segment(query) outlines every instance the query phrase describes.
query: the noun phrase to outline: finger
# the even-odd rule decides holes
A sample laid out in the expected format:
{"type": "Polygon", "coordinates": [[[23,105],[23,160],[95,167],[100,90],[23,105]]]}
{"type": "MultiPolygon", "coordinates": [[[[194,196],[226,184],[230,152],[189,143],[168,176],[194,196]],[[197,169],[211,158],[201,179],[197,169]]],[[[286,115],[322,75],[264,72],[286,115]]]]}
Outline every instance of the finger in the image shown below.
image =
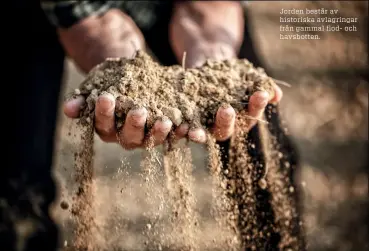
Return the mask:
{"type": "Polygon", "coordinates": [[[257,118],[252,120],[249,126],[249,129],[255,125],[257,121],[256,119],[261,119],[266,106],[269,100],[269,96],[268,92],[262,91],[257,91],[250,97],[248,110],[248,114],[250,117],[257,118]]]}
{"type": "Polygon", "coordinates": [[[175,139],[173,140],[179,140],[187,136],[187,135],[189,131],[189,125],[186,123],[184,123],[182,124],[176,128],[174,132],[175,134],[175,139]]]}
{"type": "Polygon", "coordinates": [[[85,103],[85,98],[82,96],[78,96],[74,98],[66,101],[64,104],[64,109],[63,107],[64,113],[64,114],[70,118],[78,118],[80,113],[81,108],[82,108],[85,103]]]}
{"type": "Polygon", "coordinates": [[[157,120],[154,125],[150,131],[150,135],[151,139],[150,142],[152,142],[154,146],[164,143],[164,141],[167,137],[171,129],[173,124],[171,120],[170,120],[166,117],[165,117],[160,120],[157,120]]]}
{"type": "Polygon", "coordinates": [[[278,85],[274,84],[274,95],[269,102],[272,104],[278,104],[281,100],[283,96],[283,93],[281,89],[278,85]]]}
{"type": "Polygon", "coordinates": [[[235,119],[236,115],[235,110],[230,106],[226,106],[228,107],[220,107],[217,112],[216,117],[215,124],[213,128],[213,132],[214,136],[217,141],[222,141],[226,140],[231,137],[232,134],[234,130],[235,119]]]}
{"type": "Polygon", "coordinates": [[[134,109],[129,111],[126,118],[123,128],[120,134],[121,145],[125,148],[130,149],[141,146],[143,142],[144,138],[144,130],[148,113],[146,109],[144,108],[137,108],[139,109],[134,109]]]}
{"type": "Polygon", "coordinates": [[[206,143],[206,135],[205,130],[204,130],[200,128],[196,128],[194,129],[190,129],[188,133],[188,136],[191,141],[198,143],[206,143]]]}
{"type": "Polygon", "coordinates": [[[104,141],[112,141],[116,140],[115,118],[114,114],[115,106],[115,101],[114,96],[108,93],[104,93],[98,97],[96,104],[95,111],[95,125],[96,131],[104,141]]]}

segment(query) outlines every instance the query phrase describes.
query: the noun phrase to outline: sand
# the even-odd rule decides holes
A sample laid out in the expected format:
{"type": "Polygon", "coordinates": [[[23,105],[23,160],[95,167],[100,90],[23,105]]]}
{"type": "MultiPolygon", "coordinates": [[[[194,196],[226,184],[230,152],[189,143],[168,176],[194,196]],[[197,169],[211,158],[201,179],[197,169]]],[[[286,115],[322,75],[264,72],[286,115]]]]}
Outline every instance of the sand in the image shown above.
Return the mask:
{"type": "MultiPolygon", "coordinates": [[[[80,185],[73,201],[72,210],[76,225],[75,239],[72,245],[75,250],[109,250],[109,247],[102,247],[94,243],[95,237],[93,179],[92,161],[93,157],[93,133],[94,105],[99,94],[106,92],[111,93],[117,100],[116,113],[116,128],[121,128],[128,110],[137,107],[145,107],[149,112],[146,130],[149,130],[157,119],[170,118],[173,122],[173,130],[184,121],[192,127],[210,128],[213,124],[216,110],[220,105],[230,104],[238,111],[236,131],[231,139],[226,166],[221,159],[222,152],[215,140],[208,133],[209,169],[213,179],[213,215],[217,219],[219,231],[225,231],[226,237],[217,247],[228,250],[264,250],[277,235],[280,239],[272,250],[303,250],[300,231],[296,231],[297,215],[294,196],[290,196],[294,189],[287,173],[280,170],[280,155],[277,142],[265,127],[261,126],[260,132],[265,160],[265,165],[252,163],[247,148],[252,147],[247,138],[246,126],[250,119],[245,111],[250,95],[258,90],[267,90],[272,97],[274,80],[266,75],[262,68],[254,68],[249,61],[235,59],[222,62],[208,60],[204,66],[194,69],[185,69],[181,66],[164,67],[155,62],[145,52],[139,51],[133,59],[116,58],[107,60],[93,69],[73,95],[85,95],[88,104],[82,110],[79,125],[84,129],[83,140],[84,144],[76,155],[76,182],[80,185]],[[271,194],[269,201],[260,202],[258,195],[264,191],[271,194]],[[269,214],[273,214],[273,222],[268,222],[269,214]]],[[[148,223],[145,244],[153,245],[147,249],[195,251],[206,245],[202,241],[197,215],[193,189],[191,155],[188,146],[177,147],[169,138],[165,145],[163,162],[167,184],[167,192],[165,196],[156,194],[157,198],[150,195],[150,184],[154,184],[158,178],[158,154],[148,141],[146,145],[147,156],[143,158],[142,169],[144,186],[149,204],[151,200],[161,199],[165,205],[172,209],[170,219],[165,229],[153,229],[152,223],[148,223]]]]}

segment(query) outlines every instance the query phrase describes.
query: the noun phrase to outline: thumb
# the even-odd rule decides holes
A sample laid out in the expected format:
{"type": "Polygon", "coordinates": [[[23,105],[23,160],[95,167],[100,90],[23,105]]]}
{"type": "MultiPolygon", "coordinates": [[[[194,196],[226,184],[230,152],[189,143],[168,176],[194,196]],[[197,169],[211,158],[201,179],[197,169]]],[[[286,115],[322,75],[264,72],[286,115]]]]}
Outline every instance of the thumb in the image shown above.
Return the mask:
{"type": "Polygon", "coordinates": [[[238,55],[237,54],[234,49],[230,45],[222,43],[215,43],[211,44],[202,42],[199,42],[200,46],[196,46],[191,49],[192,50],[187,53],[188,55],[186,61],[186,67],[199,67],[203,65],[206,61],[207,59],[211,59],[219,61],[234,58],[238,55]]]}
{"type": "Polygon", "coordinates": [[[185,61],[185,67],[188,68],[192,68],[201,67],[206,61],[208,57],[205,55],[206,54],[201,52],[197,53],[198,52],[191,53],[191,52],[187,54],[185,61]]]}

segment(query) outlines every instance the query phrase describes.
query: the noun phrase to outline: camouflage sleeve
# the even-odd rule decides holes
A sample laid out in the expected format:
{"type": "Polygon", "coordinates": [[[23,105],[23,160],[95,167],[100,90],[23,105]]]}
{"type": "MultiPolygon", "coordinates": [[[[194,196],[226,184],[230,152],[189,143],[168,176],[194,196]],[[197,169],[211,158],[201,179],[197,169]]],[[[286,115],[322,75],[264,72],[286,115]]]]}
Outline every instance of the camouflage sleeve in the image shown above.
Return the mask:
{"type": "Polygon", "coordinates": [[[113,8],[120,8],[125,1],[62,1],[54,0],[56,1],[41,0],[41,6],[50,22],[57,27],[65,28],[69,28],[74,24],[87,17],[93,15],[99,15],[103,14],[109,10],[113,8]]]}

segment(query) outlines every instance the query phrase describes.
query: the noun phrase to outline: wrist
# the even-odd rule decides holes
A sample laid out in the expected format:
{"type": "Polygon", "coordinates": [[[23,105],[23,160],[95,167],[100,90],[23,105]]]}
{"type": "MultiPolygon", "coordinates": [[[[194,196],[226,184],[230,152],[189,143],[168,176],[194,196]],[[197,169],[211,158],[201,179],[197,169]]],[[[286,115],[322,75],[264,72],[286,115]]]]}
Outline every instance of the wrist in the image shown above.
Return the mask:
{"type": "Polygon", "coordinates": [[[243,39],[244,25],[244,13],[242,7],[238,2],[198,1],[190,1],[188,2],[180,2],[175,5],[174,11],[170,25],[170,41],[178,61],[181,61],[184,51],[189,55],[191,51],[205,52],[205,57],[228,58],[237,56],[243,39]],[[217,51],[216,53],[208,52],[212,50],[217,51]],[[224,54],[227,56],[215,56],[224,54]]]}
{"type": "Polygon", "coordinates": [[[108,11],[115,8],[119,9],[122,5],[122,1],[64,1],[46,0],[42,0],[40,4],[46,16],[52,25],[58,28],[69,28],[81,21],[91,16],[100,16],[104,14],[108,11]]]}

